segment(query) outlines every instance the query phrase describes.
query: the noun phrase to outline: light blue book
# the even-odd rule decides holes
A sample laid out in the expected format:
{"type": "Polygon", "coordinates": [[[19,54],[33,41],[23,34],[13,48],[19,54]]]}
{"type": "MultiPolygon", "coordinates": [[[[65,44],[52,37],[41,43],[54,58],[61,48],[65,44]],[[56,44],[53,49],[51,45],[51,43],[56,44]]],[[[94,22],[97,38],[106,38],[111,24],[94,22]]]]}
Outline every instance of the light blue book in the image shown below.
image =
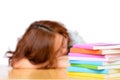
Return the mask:
{"type": "Polygon", "coordinates": [[[109,70],[106,69],[102,70],[95,70],[86,68],[76,67],[69,66],[68,68],[67,66],[67,71],[70,72],[86,72],[91,73],[104,74],[109,74],[110,73],[109,70]]]}
{"type": "Polygon", "coordinates": [[[107,65],[116,65],[120,64],[120,61],[110,62],[97,61],[91,61],[79,60],[69,60],[69,63],[72,64],[84,64],[95,65],[100,66],[104,65],[102,66],[107,65]]]}
{"type": "Polygon", "coordinates": [[[97,65],[102,65],[103,62],[101,61],[90,61],[78,60],[69,60],[69,63],[74,64],[84,64],[97,65]]]}

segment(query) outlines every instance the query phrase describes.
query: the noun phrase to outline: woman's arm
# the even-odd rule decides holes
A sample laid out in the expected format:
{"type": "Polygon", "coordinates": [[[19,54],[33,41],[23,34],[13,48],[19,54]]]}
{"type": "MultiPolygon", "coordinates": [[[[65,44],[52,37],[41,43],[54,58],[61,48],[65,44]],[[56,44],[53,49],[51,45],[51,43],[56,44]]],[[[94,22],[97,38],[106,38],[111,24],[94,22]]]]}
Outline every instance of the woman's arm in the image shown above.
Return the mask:
{"type": "MultiPolygon", "coordinates": [[[[28,59],[24,58],[15,63],[12,67],[15,68],[30,68],[35,69],[39,68],[44,64],[35,65],[31,63],[30,62],[28,59]]],[[[58,59],[57,68],[65,68],[69,66],[68,60],[68,56],[60,56],[62,57],[58,57],[58,59]]]]}
{"type": "Polygon", "coordinates": [[[34,68],[32,69],[37,68],[37,66],[32,64],[31,64],[29,60],[25,58],[22,59],[15,63],[12,67],[15,68],[34,68]]]}
{"type": "Polygon", "coordinates": [[[69,66],[70,65],[68,61],[68,56],[62,56],[58,58],[58,66],[56,67],[61,68],[65,68],[69,66]]]}

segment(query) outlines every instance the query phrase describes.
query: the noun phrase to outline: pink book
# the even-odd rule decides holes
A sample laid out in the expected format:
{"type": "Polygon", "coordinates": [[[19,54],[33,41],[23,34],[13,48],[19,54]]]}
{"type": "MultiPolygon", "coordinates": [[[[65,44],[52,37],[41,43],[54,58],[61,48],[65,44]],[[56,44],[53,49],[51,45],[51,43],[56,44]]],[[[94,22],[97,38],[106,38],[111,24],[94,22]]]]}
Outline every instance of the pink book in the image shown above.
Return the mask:
{"type": "Polygon", "coordinates": [[[77,44],[73,45],[73,47],[78,48],[91,49],[97,50],[98,49],[120,49],[120,44],[118,44],[112,43],[114,44],[110,43],[94,43],[90,44],[77,44]]]}
{"type": "Polygon", "coordinates": [[[107,62],[115,61],[119,61],[120,59],[120,54],[115,55],[117,56],[113,55],[97,55],[89,54],[75,53],[69,53],[68,55],[71,61],[72,60],[81,60],[94,61],[109,61],[107,62]]]}
{"type": "Polygon", "coordinates": [[[90,54],[78,53],[73,53],[71,52],[67,55],[71,56],[84,57],[90,57],[103,58],[109,58],[107,59],[114,58],[112,59],[116,58],[120,58],[120,54],[112,54],[100,55],[90,54]]]}

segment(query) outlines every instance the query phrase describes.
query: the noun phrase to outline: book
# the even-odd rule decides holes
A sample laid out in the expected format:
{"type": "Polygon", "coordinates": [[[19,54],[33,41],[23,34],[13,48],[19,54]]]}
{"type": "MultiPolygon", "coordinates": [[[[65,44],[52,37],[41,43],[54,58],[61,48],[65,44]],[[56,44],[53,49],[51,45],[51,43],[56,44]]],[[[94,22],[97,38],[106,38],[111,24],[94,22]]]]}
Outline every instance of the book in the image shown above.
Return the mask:
{"type": "Polygon", "coordinates": [[[78,48],[91,49],[95,50],[102,49],[120,49],[120,44],[115,43],[117,44],[113,43],[114,44],[110,43],[94,43],[90,44],[77,44],[73,45],[73,47],[78,48]]]}
{"type": "Polygon", "coordinates": [[[99,55],[87,54],[75,53],[69,53],[68,56],[71,57],[85,57],[92,58],[96,58],[101,59],[99,58],[104,59],[105,59],[109,61],[116,61],[120,60],[120,54],[116,54],[112,55],[114,54],[104,55],[99,55]]]}
{"type": "Polygon", "coordinates": [[[80,67],[92,69],[97,70],[110,69],[119,69],[116,71],[120,72],[120,64],[118,65],[111,65],[101,66],[88,64],[73,64],[73,63],[69,65],[76,67],[80,67]]]}
{"type": "Polygon", "coordinates": [[[88,54],[76,53],[70,53],[72,52],[68,53],[68,56],[77,57],[90,57],[101,58],[105,58],[105,56],[103,55],[98,55],[88,54]]]}
{"type": "Polygon", "coordinates": [[[120,54],[107,54],[103,56],[106,58],[116,58],[120,57],[120,54]]]}
{"type": "Polygon", "coordinates": [[[85,57],[81,56],[83,57],[79,56],[80,57],[76,56],[68,56],[68,60],[79,60],[92,61],[99,61],[108,62],[119,61],[120,59],[120,58],[105,58],[93,57],[83,56],[85,57]]]}
{"type": "Polygon", "coordinates": [[[116,69],[107,69],[101,70],[97,70],[86,68],[79,67],[69,66],[68,68],[67,66],[67,71],[70,72],[83,72],[90,73],[103,74],[111,74],[118,73],[119,72],[120,74],[119,70],[120,72],[120,70],[116,69]],[[118,71],[117,72],[117,70],[118,70],[118,71]]]}
{"type": "Polygon", "coordinates": [[[99,61],[89,61],[85,60],[87,61],[83,60],[69,60],[69,63],[72,64],[72,63],[75,64],[85,64],[96,65],[100,66],[104,65],[102,66],[109,65],[118,65],[119,64],[120,66],[120,61],[107,62],[99,61]]]}
{"type": "MultiPolygon", "coordinates": [[[[77,78],[78,77],[86,77],[91,78],[89,77],[93,78],[116,78],[120,76],[120,73],[110,74],[100,74],[92,73],[80,72],[69,72],[67,73],[69,77],[70,75],[72,78],[72,76],[77,78]]],[[[96,80],[97,79],[95,79],[95,80],[96,80]]]]}
{"type": "Polygon", "coordinates": [[[99,55],[112,54],[120,54],[120,49],[107,49],[101,50],[103,49],[99,50],[101,49],[97,50],[89,49],[84,48],[72,47],[71,49],[70,47],[70,52],[74,53],[78,53],[89,54],[94,54],[99,55]]]}
{"type": "MultiPolygon", "coordinates": [[[[84,76],[72,75],[68,75],[68,80],[106,80],[106,78],[99,78],[93,77],[87,76],[89,77],[84,76]]],[[[115,79],[109,79],[112,80],[117,80],[115,79]]]]}

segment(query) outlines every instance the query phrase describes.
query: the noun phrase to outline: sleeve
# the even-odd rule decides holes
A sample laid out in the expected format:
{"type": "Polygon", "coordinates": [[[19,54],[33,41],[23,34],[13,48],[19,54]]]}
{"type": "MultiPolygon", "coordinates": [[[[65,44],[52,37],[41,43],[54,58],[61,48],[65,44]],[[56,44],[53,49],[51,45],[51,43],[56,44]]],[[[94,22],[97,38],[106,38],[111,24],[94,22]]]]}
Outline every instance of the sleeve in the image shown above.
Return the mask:
{"type": "Polygon", "coordinates": [[[68,30],[70,36],[72,40],[73,41],[71,45],[78,44],[86,44],[86,43],[82,36],[79,35],[78,31],[74,31],[68,30]]]}

